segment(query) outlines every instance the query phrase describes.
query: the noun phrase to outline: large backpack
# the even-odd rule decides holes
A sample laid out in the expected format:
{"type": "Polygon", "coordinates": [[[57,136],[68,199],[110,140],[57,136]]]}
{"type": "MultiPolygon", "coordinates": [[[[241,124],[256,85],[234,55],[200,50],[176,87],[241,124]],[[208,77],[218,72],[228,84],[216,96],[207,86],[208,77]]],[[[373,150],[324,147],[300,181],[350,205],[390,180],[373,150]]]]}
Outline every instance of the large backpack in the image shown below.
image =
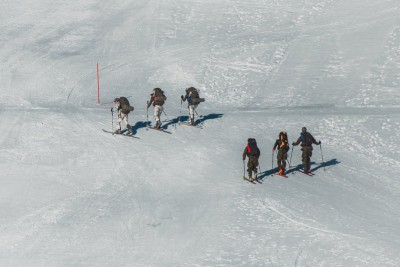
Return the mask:
{"type": "Polygon", "coordinates": [[[204,98],[200,98],[199,94],[199,90],[193,87],[191,87],[186,89],[186,95],[188,96],[190,100],[188,100],[189,102],[189,104],[198,105],[200,103],[205,101],[205,99],[204,98]]]}
{"type": "Polygon", "coordinates": [[[155,105],[160,105],[162,106],[165,102],[167,98],[166,97],[164,94],[164,90],[163,92],[160,88],[154,88],[153,93],[153,101],[155,105]]]}
{"type": "Polygon", "coordinates": [[[283,131],[279,133],[279,141],[280,139],[279,149],[286,149],[287,152],[289,150],[289,146],[288,139],[287,135],[285,131],[283,131]]]}
{"type": "Polygon", "coordinates": [[[125,114],[128,114],[129,112],[134,110],[134,107],[130,106],[130,104],[127,98],[125,97],[121,97],[119,98],[120,100],[120,106],[122,110],[121,112],[125,114]]]}
{"type": "Polygon", "coordinates": [[[257,156],[259,151],[256,140],[253,138],[248,138],[247,152],[248,152],[250,156],[257,156]]]}

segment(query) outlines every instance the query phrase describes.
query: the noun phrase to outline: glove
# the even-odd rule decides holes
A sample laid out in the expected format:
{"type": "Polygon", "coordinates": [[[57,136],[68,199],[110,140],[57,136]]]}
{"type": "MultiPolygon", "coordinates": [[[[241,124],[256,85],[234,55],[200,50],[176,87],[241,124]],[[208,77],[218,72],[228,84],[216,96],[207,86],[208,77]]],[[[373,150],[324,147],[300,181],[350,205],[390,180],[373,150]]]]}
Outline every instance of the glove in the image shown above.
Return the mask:
{"type": "Polygon", "coordinates": [[[296,143],[292,142],[292,146],[294,146],[294,144],[296,143]]]}
{"type": "Polygon", "coordinates": [[[318,145],[321,145],[321,141],[320,142],[319,140],[318,145]]]}

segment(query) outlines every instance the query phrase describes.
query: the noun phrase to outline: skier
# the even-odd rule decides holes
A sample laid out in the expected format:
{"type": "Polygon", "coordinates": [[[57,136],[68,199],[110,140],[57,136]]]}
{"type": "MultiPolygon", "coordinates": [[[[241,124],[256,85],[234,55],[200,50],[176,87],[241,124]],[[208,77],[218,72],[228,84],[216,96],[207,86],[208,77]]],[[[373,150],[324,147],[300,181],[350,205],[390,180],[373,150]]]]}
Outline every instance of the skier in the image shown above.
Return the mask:
{"type": "Polygon", "coordinates": [[[195,110],[200,102],[204,102],[204,99],[200,98],[199,96],[199,92],[196,88],[192,87],[190,87],[186,89],[186,93],[185,96],[181,95],[181,100],[184,101],[188,100],[188,105],[190,122],[189,124],[193,126],[195,125],[194,120],[194,116],[195,110]]]}
{"type": "Polygon", "coordinates": [[[289,146],[288,139],[286,131],[283,131],[279,133],[279,139],[277,139],[272,150],[274,154],[275,149],[278,147],[277,159],[278,169],[278,174],[281,175],[285,175],[286,169],[287,152],[289,151],[289,146]]]}
{"type": "Polygon", "coordinates": [[[133,108],[135,107],[130,106],[128,99],[125,97],[114,98],[115,108],[118,112],[118,118],[116,122],[116,127],[115,134],[121,134],[121,123],[123,120],[125,124],[128,132],[128,134],[132,134],[132,130],[130,125],[128,121],[128,114],[135,109],[133,108]]]}
{"type": "Polygon", "coordinates": [[[302,158],[303,166],[304,173],[307,174],[310,172],[310,159],[312,155],[312,151],[313,149],[312,144],[319,145],[321,144],[321,141],[317,142],[316,141],[314,137],[308,132],[306,127],[302,127],[302,131],[297,141],[292,143],[292,146],[296,146],[300,144],[301,143],[302,158]]]}
{"type": "Polygon", "coordinates": [[[252,173],[254,173],[254,180],[257,179],[257,168],[259,164],[258,160],[260,156],[260,151],[254,138],[248,138],[248,143],[244,150],[243,155],[243,162],[245,161],[246,157],[246,155],[249,159],[247,164],[247,168],[249,179],[252,180],[252,173]]]}
{"type": "Polygon", "coordinates": [[[160,118],[161,114],[163,111],[163,105],[165,102],[167,98],[164,94],[164,92],[159,88],[154,88],[153,91],[150,96],[150,100],[147,103],[147,109],[149,108],[152,103],[154,107],[154,116],[156,123],[157,124],[153,127],[156,129],[161,129],[161,125],[162,125],[160,118]]]}

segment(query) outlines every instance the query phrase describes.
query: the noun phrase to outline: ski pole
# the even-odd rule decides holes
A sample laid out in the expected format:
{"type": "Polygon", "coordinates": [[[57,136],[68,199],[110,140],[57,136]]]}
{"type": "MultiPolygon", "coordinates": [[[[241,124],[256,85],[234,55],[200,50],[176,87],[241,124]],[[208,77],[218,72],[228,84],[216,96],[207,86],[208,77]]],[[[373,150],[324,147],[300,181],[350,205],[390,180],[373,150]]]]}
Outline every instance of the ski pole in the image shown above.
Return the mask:
{"type": "Polygon", "coordinates": [[[274,148],[272,151],[272,162],[271,171],[273,171],[274,167],[273,168],[274,156],[274,148]]]}
{"type": "Polygon", "coordinates": [[[146,102],[147,104],[146,106],[147,110],[147,114],[146,117],[147,115],[146,119],[147,117],[146,121],[147,119],[146,127],[149,127],[149,122],[148,115],[148,101],[146,102]]]}
{"type": "Polygon", "coordinates": [[[292,150],[289,163],[289,169],[291,167],[292,155],[294,150],[294,146],[292,146],[292,150]]]}
{"type": "MultiPolygon", "coordinates": [[[[170,120],[166,113],[165,114],[164,108],[162,111],[165,115],[168,121],[170,120]]],[[[175,130],[176,128],[176,123],[174,126],[175,130]]]]}
{"type": "Polygon", "coordinates": [[[162,111],[165,115],[167,119],[168,121],[169,119],[169,118],[165,112],[164,109],[162,111]]]}
{"type": "Polygon", "coordinates": [[[178,124],[182,123],[181,122],[180,119],[181,121],[182,106],[183,101],[181,97],[181,103],[179,111],[179,115],[178,124]]]}
{"type": "Polygon", "coordinates": [[[326,171],[323,157],[322,146],[320,142],[320,146],[322,161],[323,166],[324,164],[324,171],[326,171]]]}
{"type": "Polygon", "coordinates": [[[113,114],[114,110],[115,109],[111,108],[112,122],[111,132],[113,133],[114,136],[113,125],[113,114]]]}
{"type": "MultiPolygon", "coordinates": [[[[196,114],[200,119],[201,120],[203,116],[201,115],[199,116],[195,108],[194,107],[194,111],[196,114]]],[[[199,123],[202,124],[204,127],[204,120],[203,120],[199,123]]]]}
{"type": "Polygon", "coordinates": [[[245,179],[245,160],[243,160],[243,176],[245,179]]]}

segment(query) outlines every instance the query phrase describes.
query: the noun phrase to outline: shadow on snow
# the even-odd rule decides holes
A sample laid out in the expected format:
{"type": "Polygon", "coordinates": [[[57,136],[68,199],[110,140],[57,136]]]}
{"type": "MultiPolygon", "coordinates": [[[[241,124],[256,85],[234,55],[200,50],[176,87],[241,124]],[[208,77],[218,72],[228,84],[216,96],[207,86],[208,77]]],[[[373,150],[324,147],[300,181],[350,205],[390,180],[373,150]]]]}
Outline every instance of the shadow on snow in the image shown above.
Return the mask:
{"type": "MultiPolygon", "coordinates": [[[[341,163],[336,159],[331,159],[331,160],[321,163],[320,163],[312,168],[311,167],[311,172],[314,172],[322,168],[325,168],[325,170],[331,168],[336,165],[341,163]]],[[[258,176],[259,179],[262,180],[266,177],[267,177],[277,172],[278,170],[277,166],[276,168],[271,169],[260,173],[258,176]]],[[[303,164],[299,164],[295,166],[291,166],[289,170],[286,171],[286,174],[294,173],[295,172],[303,169],[303,164]]],[[[311,162],[311,166],[316,164],[315,162],[311,162]]]]}
{"type": "MultiPolygon", "coordinates": [[[[204,123],[204,121],[221,118],[224,114],[219,114],[214,113],[203,116],[199,116],[199,118],[195,120],[196,125],[204,123]]],[[[131,126],[131,130],[133,135],[137,134],[137,131],[142,128],[146,128],[149,124],[150,127],[153,124],[149,121],[137,121],[135,125],[131,126]]],[[[171,125],[177,124],[179,122],[189,121],[189,116],[179,116],[175,118],[162,125],[162,128],[166,129],[171,125]]],[[[126,130],[122,130],[122,134],[128,130],[124,129],[126,130]]]]}
{"type": "MultiPolygon", "coordinates": [[[[197,125],[202,124],[206,121],[209,120],[221,118],[223,115],[224,114],[219,114],[213,113],[203,116],[199,116],[199,118],[195,120],[195,124],[197,125]]],[[[163,128],[167,128],[168,126],[176,124],[180,122],[185,122],[189,121],[189,116],[179,116],[175,118],[171,120],[170,120],[165,124],[163,124],[163,128]]]]}

